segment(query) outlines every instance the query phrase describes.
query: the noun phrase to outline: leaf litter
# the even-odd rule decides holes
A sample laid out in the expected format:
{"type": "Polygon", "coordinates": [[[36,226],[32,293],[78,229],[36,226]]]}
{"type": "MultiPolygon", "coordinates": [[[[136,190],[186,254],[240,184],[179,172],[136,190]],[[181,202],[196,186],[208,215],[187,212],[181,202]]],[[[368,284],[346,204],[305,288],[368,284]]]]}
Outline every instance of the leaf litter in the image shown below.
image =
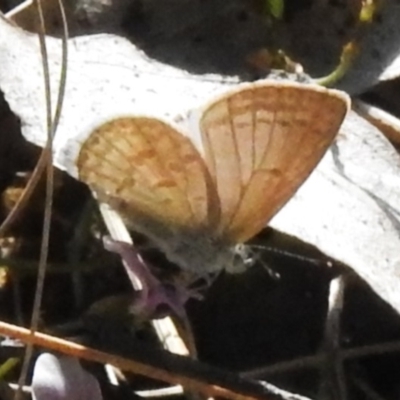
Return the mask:
{"type": "MultiPolygon", "coordinates": [[[[399,231],[398,226],[399,167],[398,154],[376,128],[352,112],[345,122],[335,144],[312,176],[291,201],[272,222],[271,226],[284,234],[297,237],[321,250],[324,255],[347,265],[366,281],[375,292],[398,312],[400,308],[398,266],[399,231]]],[[[281,285],[287,283],[286,291],[278,292],[279,282],[270,281],[264,271],[252,270],[244,277],[227,277],[217,282],[210,290],[206,302],[189,304],[189,311],[193,310],[193,325],[198,337],[198,348],[206,360],[226,367],[241,370],[254,367],[257,350],[263,349],[263,362],[276,361],[278,351],[271,348],[269,341],[275,332],[265,332],[254,338],[254,343],[240,344],[240,338],[254,321],[262,321],[271,328],[283,315],[292,314],[296,331],[278,330],[283,339],[279,347],[292,349],[289,356],[313,353],[323,325],[324,304],[331,276],[338,272],[337,268],[326,269],[297,265],[302,263],[286,260],[276,267],[281,276],[281,285]],[[245,361],[231,354],[225,361],[224,356],[233,347],[246,349],[248,356],[245,361]],[[301,345],[294,337],[303,335],[310,343],[301,345]],[[261,299],[255,295],[269,290],[273,293],[261,299]],[[299,276],[305,286],[295,287],[299,276]],[[243,331],[243,320],[249,323],[243,331]],[[260,302],[258,308],[250,301],[260,302]],[[220,293],[226,293],[223,300],[220,293]],[[304,321],[312,324],[304,326],[304,321]]],[[[197,76],[153,60],[126,40],[115,36],[101,35],[72,39],[69,46],[75,52],[70,59],[66,102],[55,148],[56,164],[71,173],[70,166],[62,164],[65,147],[71,136],[84,130],[100,118],[133,110],[170,118],[208,99],[212,95],[235,83],[237,78],[221,78],[217,75],[197,76]],[[107,59],[104,63],[104,49],[107,49],[107,59]],[[171,92],[175,94],[173,102],[170,97],[171,92]]],[[[44,144],[42,84],[39,54],[34,42],[38,39],[4,23],[0,51],[4,62],[0,76],[0,85],[12,109],[20,118],[24,137],[38,145],[44,144]]],[[[349,312],[344,308],[344,328],[353,331],[346,318],[355,318],[358,326],[365,334],[362,343],[370,343],[378,340],[373,320],[385,327],[384,340],[396,339],[398,330],[395,314],[381,302],[375,299],[369,291],[359,283],[350,283],[347,296],[350,300],[349,312]],[[354,310],[351,306],[352,302],[362,301],[372,307],[354,310]]],[[[57,87],[55,67],[59,67],[60,45],[58,39],[49,39],[50,61],[53,65],[53,88],[57,87]]]]}

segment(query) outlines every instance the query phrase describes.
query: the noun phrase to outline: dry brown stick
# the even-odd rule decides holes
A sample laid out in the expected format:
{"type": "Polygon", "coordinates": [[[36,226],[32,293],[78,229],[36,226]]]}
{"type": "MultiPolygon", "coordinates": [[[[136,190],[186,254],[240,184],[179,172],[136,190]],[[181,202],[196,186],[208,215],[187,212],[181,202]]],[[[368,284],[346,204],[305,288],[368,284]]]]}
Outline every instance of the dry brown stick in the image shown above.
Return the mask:
{"type": "MultiPolygon", "coordinates": [[[[43,293],[49,247],[51,221],[54,185],[54,174],[52,162],[53,141],[61,115],[66,86],[67,66],[67,50],[68,30],[65,11],[63,5],[62,0],[58,1],[60,12],[63,22],[64,33],[62,41],[62,61],[60,75],[60,83],[54,116],[52,112],[51,90],[49,66],[47,53],[45,23],[41,0],[36,0],[37,11],[40,23],[39,35],[39,39],[44,77],[44,89],[46,101],[46,107],[47,137],[46,144],[39,162],[46,163],[46,179],[45,206],[43,220],[43,226],[35,293],[33,301],[33,307],[30,326],[32,336],[36,332],[39,322],[41,305],[43,293]]],[[[33,344],[28,343],[26,347],[18,383],[19,387],[15,394],[14,400],[22,399],[22,391],[28,372],[29,365],[33,352],[33,344]]],[[[40,166],[37,170],[37,174],[40,175],[40,166]]]]}
{"type": "Polygon", "coordinates": [[[31,344],[72,356],[105,364],[110,364],[123,370],[146,376],[172,384],[180,384],[189,390],[198,391],[207,395],[236,400],[245,400],[262,399],[269,400],[300,399],[301,397],[294,395],[284,395],[278,389],[273,390],[271,385],[241,378],[236,374],[212,367],[186,357],[173,354],[164,350],[159,350],[144,346],[141,342],[136,347],[133,342],[135,360],[113,355],[87,347],[59,338],[37,332],[33,334],[30,330],[2,322],[0,322],[0,334],[12,337],[31,344]]]}

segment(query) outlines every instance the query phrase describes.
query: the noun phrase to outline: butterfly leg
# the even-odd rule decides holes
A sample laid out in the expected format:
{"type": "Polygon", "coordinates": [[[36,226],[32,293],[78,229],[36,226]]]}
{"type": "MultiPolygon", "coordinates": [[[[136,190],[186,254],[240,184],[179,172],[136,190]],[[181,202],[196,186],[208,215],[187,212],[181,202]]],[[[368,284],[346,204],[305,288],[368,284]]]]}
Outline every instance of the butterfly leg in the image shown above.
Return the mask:
{"type": "Polygon", "coordinates": [[[133,275],[141,282],[142,289],[137,292],[137,297],[133,305],[134,312],[152,318],[161,318],[167,315],[171,309],[177,315],[181,317],[185,316],[185,311],[184,306],[188,299],[193,296],[190,289],[170,283],[162,283],[151,273],[138,252],[132,245],[124,242],[114,240],[109,237],[105,237],[103,241],[106,250],[119,254],[123,261],[129,277],[133,282],[133,275]]]}

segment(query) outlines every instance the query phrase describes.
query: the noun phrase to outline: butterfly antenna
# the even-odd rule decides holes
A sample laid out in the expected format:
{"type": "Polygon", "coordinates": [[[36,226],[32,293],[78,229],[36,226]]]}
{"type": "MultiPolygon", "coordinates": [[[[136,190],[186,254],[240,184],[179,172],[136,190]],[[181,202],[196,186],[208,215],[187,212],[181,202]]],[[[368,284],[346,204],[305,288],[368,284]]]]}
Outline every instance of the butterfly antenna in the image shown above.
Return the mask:
{"type": "MultiPolygon", "coordinates": [[[[333,267],[334,263],[333,260],[329,259],[322,260],[314,257],[305,256],[300,254],[270,246],[260,245],[250,245],[251,249],[258,249],[264,251],[262,252],[278,255],[289,258],[308,263],[318,266],[329,267],[333,267]]],[[[258,258],[260,257],[256,256],[258,258]]]]}

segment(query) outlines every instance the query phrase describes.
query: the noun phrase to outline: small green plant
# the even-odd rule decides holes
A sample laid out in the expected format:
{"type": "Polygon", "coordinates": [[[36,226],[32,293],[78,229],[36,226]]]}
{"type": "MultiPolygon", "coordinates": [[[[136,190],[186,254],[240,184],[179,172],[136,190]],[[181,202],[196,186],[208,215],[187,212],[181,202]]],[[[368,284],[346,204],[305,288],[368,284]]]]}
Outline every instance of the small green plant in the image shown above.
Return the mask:
{"type": "Polygon", "coordinates": [[[280,20],[283,18],[284,10],[284,0],[265,0],[264,9],[265,14],[275,19],[280,20]]]}

